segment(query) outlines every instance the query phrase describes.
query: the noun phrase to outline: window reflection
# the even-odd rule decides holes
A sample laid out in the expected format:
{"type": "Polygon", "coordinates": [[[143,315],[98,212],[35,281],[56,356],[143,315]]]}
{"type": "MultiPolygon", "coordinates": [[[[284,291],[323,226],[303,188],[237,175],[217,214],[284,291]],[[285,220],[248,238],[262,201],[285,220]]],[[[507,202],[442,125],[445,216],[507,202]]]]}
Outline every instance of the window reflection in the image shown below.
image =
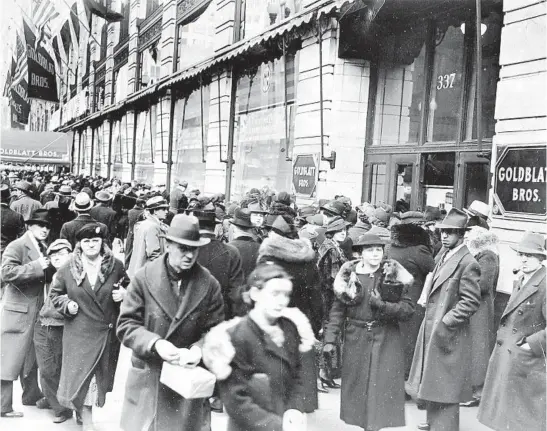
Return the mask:
{"type": "Polygon", "coordinates": [[[403,213],[409,211],[412,191],[413,169],[413,164],[396,164],[396,197],[395,212],[403,213]]]}
{"type": "Polygon", "coordinates": [[[302,0],[241,0],[241,30],[240,39],[250,38],[259,34],[273,24],[283,20],[296,13],[300,12],[302,8],[302,0]]]}
{"type": "Polygon", "coordinates": [[[370,190],[370,203],[377,204],[383,202],[385,198],[386,184],[386,165],[374,163],[371,167],[370,190]]]}
{"type": "Polygon", "coordinates": [[[424,201],[422,207],[431,206],[438,207],[447,211],[452,208],[454,187],[455,163],[455,152],[448,152],[446,153],[429,153],[423,155],[424,173],[423,183],[424,189],[424,201]]]}
{"type": "Polygon", "coordinates": [[[179,25],[177,51],[177,70],[183,69],[191,65],[196,64],[214,54],[215,18],[216,5],[215,2],[211,2],[205,11],[193,22],[183,25],[179,25]]]}

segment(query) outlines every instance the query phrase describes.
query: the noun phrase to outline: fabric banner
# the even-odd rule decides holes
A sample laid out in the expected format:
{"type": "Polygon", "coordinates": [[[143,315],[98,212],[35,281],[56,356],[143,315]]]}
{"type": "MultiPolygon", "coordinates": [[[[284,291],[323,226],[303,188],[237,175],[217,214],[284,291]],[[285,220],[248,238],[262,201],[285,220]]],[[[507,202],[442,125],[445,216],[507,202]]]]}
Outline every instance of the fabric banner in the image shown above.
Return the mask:
{"type": "Polygon", "coordinates": [[[27,80],[28,86],[28,97],[55,102],[59,102],[57,88],[55,66],[51,57],[43,47],[35,47],[36,43],[36,36],[25,20],[23,18],[24,31],[27,53],[27,58],[28,76],[27,80]]]}
{"type": "Polygon", "coordinates": [[[10,104],[12,125],[15,123],[24,124],[24,125],[28,124],[30,111],[30,103],[28,97],[28,86],[25,78],[13,84],[10,90],[10,104]]]}

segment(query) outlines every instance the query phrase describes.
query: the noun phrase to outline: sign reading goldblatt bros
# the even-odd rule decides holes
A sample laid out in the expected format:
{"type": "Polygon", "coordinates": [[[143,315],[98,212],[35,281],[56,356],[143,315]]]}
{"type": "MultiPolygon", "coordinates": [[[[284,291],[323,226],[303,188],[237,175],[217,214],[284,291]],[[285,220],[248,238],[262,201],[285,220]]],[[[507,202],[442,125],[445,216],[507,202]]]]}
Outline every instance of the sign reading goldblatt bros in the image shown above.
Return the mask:
{"type": "Polygon", "coordinates": [[[500,152],[495,174],[495,195],[502,207],[502,211],[523,214],[542,216],[546,214],[546,181],[547,177],[546,156],[546,147],[510,147],[500,152]]]}
{"type": "Polygon", "coordinates": [[[318,179],[318,158],[316,155],[308,154],[296,155],[293,160],[293,181],[294,192],[299,195],[303,195],[307,197],[311,197],[315,191],[318,179]]]}

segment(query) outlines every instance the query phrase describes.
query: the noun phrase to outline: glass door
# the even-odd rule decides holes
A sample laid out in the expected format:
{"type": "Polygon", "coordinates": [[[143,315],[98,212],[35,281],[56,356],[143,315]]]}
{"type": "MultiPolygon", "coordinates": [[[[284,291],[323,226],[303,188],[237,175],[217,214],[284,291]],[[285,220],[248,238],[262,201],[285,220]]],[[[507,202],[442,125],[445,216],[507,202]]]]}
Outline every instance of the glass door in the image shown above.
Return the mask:
{"type": "Polygon", "coordinates": [[[488,203],[488,194],[490,186],[490,160],[483,157],[479,157],[477,152],[461,152],[458,156],[458,164],[457,162],[458,171],[456,193],[456,202],[459,208],[467,208],[475,199],[483,202],[488,203]]]}
{"type": "Polygon", "coordinates": [[[455,180],[456,176],[456,152],[439,152],[437,153],[425,153],[421,154],[420,173],[419,202],[418,209],[423,211],[427,207],[435,207],[448,212],[454,205],[455,180]]]}

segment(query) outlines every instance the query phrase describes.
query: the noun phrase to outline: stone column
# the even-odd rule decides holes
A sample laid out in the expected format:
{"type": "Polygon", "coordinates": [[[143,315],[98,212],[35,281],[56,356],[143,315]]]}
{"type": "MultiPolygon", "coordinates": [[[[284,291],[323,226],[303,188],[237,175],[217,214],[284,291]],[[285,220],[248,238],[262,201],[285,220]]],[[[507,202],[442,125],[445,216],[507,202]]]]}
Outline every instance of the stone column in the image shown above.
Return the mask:
{"type": "Polygon", "coordinates": [[[145,0],[130,0],[129,36],[128,59],[128,95],[134,93],[138,88],[137,82],[138,46],[138,31],[137,24],[139,5],[140,1],[147,1],[145,0]]]}

